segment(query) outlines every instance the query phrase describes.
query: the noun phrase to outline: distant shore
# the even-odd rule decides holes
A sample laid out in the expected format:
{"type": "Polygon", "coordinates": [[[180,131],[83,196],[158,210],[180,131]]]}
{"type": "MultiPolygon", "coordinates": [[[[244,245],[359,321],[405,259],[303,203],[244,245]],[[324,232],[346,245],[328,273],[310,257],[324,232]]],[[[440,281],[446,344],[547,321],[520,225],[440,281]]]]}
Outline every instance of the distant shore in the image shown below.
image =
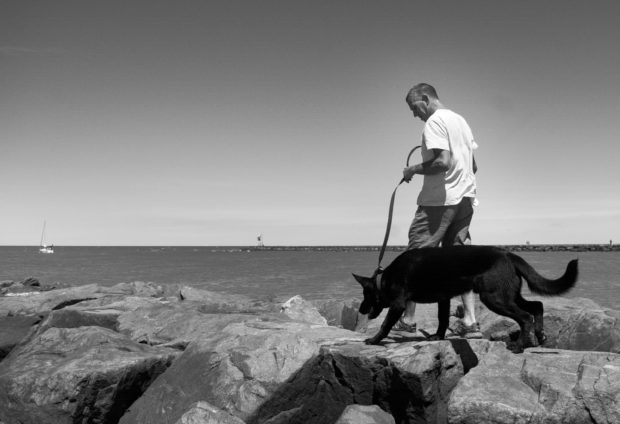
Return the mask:
{"type": "MultiPolygon", "coordinates": [[[[536,244],[525,244],[521,245],[495,245],[508,251],[521,252],[551,252],[555,251],[560,252],[564,251],[577,252],[585,252],[589,251],[604,252],[611,252],[620,251],[620,244],[536,244]]],[[[244,251],[379,251],[381,246],[259,246],[254,247],[218,247],[214,249],[225,251],[235,251],[239,250],[244,251]]],[[[394,251],[398,252],[406,250],[406,246],[387,246],[385,251],[394,251]]]]}

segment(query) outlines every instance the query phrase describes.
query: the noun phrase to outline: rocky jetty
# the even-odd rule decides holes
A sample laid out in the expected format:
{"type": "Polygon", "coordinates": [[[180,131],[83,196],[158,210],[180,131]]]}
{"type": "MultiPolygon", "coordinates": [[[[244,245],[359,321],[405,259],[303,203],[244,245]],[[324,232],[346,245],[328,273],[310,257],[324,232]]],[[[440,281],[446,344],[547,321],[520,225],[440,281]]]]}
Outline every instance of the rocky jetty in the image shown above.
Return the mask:
{"type": "MultiPolygon", "coordinates": [[[[588,299],[545,298],[545,328],[548,338],[544,346],[526,349],[521,355],[509,351],[520,330],[512,320],[493,314],[480,305],[477,313],[485,339],[471,340],[450,337],[445,341],[429,342],[419,333],[392,332],[381,346],[367,346],[362,341],[377,330],[384,316],[370,322],[357,314],[358,300],[310,302],[297,296],[282,304],[185,287],[161,286],[144,282],[123,283],[109,288],[97,285],[46,288],[28,279],[28,284],[3,282],[0,300],[0,423],[49,424],[75,423],[172,424],[397,423],[620,423],[620,311],[603,308],[588,299]]],[[[432,333],[436,326],[436,305],[418,305],[418,327],[432,333]]],[[[453,307],[451,321],[461,314],[460,306],[453,307]]]]}

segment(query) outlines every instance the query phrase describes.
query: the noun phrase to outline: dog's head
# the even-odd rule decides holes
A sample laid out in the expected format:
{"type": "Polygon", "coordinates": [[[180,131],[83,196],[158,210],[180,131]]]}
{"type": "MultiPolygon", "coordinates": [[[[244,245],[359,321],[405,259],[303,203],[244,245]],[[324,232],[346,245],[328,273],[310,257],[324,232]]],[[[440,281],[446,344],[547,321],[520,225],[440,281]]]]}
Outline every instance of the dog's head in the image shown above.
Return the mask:
{"type": "Polygon", "coordinates": [[[353,274],[354,278],[362,285],[364,298],[359,308],[359,313],[366,315],[367,313],[369,319],[374,319],[381,313],[384,307],[381,305],[380,294],[376,282],[376,277],[365,277],[353,274]]]}

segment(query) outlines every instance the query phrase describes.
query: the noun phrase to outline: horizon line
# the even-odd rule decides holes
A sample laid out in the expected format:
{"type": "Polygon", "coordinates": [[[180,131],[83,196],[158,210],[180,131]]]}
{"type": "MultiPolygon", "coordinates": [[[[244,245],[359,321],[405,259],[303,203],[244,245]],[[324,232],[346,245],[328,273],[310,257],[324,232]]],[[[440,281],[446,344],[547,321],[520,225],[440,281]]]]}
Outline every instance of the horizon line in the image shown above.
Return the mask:
{"type": "MultiPolygon", "coordinates": [[[[334,248],[339,247],[370,248],[381,247],[381,244],[286,244],[266,245],[262,246],[238,244],[206,245],[174,244],[150,244],[146,245],[138,244],[105,244],[101,245],[79,244],[71,244],[63,245],[53,244],[54,248],[63,247],[156,247],[160,248],[165,247],[215,248],[243,248],[264,249],[266,250],[274,248],[311,248],[330,247],[334,248]]],[[[525,247],[544,246],[616,246],[619,244],[613,243],[562,243],[555,242],[551,243],[501,243],[479,244],[472,244],[472,246],[521,246],[525,247]]],[[[0,247],[28,247],[39,248],[39,245],[27,244],[0,244],[0,247]]],[[[408,245],[400,244],[396,245],[388,244],[385,248],[406,248],[408,245]]]]}

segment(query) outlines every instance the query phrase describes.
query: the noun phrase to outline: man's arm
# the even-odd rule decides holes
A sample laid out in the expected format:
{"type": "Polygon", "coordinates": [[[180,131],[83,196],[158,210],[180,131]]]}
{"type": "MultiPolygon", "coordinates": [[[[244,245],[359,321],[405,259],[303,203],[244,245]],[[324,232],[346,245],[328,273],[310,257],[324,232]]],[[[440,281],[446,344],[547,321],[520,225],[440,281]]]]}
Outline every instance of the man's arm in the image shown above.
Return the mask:
{"type": "Polygon", "coordinates": [[[403,178],[408,183],[415,174],[432,175],[447,171],[450,167],[451,156],[450,151],[441,149],[432,149],[433,157],[431,160],[405,168],[403,171],[403,178]]]}

